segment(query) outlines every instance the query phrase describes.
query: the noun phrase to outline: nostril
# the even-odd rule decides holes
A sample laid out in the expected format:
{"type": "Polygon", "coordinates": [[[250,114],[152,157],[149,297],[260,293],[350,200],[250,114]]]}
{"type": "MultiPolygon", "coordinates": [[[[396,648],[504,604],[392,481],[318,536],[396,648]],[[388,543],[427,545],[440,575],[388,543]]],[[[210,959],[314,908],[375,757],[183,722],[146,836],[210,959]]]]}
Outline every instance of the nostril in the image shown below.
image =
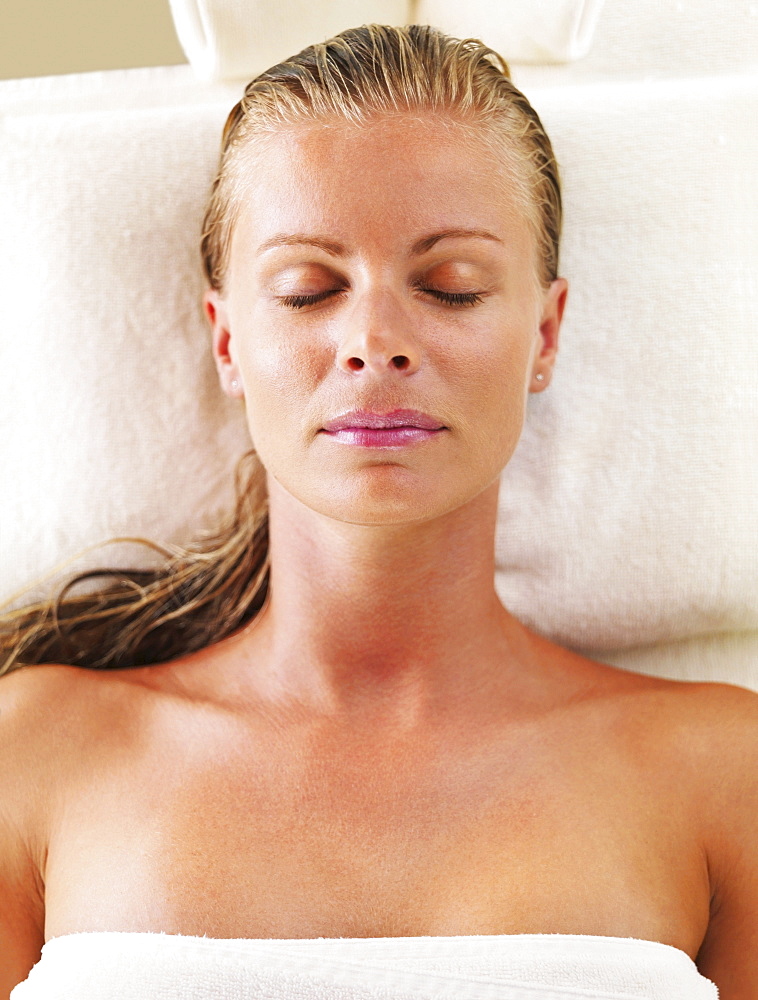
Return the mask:
{"type": "MultiPolygon", "coordinates": [[[[391,359],[393,364],[397,368],[405,368],[410,364],[409,359],[405,356],[395,356],[391,359]]],[[[360,357],[351,357],[348,362],[351,367],[358,370],[362,369],[365,365],[365,363],[360,357]]]]}

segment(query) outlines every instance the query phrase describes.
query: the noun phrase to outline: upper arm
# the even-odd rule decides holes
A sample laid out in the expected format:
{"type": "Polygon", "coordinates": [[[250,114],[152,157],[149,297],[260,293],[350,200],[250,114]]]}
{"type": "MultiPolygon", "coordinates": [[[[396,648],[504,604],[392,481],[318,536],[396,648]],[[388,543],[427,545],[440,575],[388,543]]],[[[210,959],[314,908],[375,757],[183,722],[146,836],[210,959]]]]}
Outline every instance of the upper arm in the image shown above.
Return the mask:
{"type": "Polygon", "coordinates": [[[696,959],[698,971],[717,985],[721,1000],[753,1000],[758,994],[758,694],[732,685],[711,685],[710,713],[712,717],[707,726],[711,744],[709,760],[702,792],[703,814],[711,887],[711,913],[706,935],[696,959]]]}
{"type": "Polygon", "coordinates": [[[12,819],[3,808],[0,818],[0,914],[0,1000],[7,1000],[13,987],[26,978],[33,965],[38,961],[44,939],[44,916],[39,909],[39,894],[35,884],[35,874],[25,846],[12,819]]]}
{"type": "Polygon", "coordinates": [[[41,712],[38,700],[41,676],[30,676],[38,668],[21,670],[0,678],[0,1000],[7,1000],[13,987],[24,980],[39,957],[44,938],[44,892],[42,884],[40,830],[38,826],[40,800],[33,737],[41,712]]]}

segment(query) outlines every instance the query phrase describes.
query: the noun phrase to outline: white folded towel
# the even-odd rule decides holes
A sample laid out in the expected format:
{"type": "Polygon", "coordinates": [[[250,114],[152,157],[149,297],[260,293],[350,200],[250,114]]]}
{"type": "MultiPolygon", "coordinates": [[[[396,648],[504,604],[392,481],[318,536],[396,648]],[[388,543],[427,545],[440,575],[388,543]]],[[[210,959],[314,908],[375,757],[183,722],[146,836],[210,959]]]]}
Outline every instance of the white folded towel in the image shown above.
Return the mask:
{"type": "Polygon", "coordinates": [[[373,22],[403,25],[409,18],[408,0],[330,0],[323,2],[308,0],[169,0],[178,38],[196,75],[203,80],[248,79],[313,43],[324,40],[347,28],[373,22]]]}
{"type": "Polygon", "coordinates": [[[419,0],[415,15],[415,22],[432,24],[458,37],[479,37],[496,50],[510,63],[565,63],[577,60],[589,53],[604,0],[521,0],[509,3],[495,0],[419,0]]]}
{"type": "MultiPolygon", "coordinates": [[[[411,20],[411,5],[405,0],[331,0],[315,3],[311,0],[169,0],[179,40],[196,74],[203,80],[247,79],[316,41],[323,40],[347,28],[370,22],[403,25],[411,20]]],[[[561,63],[577,60],[589,52],[604,0],[526,0],[505,4],[497,0],[419,0],[412,17],[416,23],[430,23],[460,37],[482,37],[512,63],[561,63]]]]}
{"type": "Polygon", "coordinates": [[[262,1000],[476,1000],[718,1000],[718,987],[700,974],[690,956],[676,947],[641,939],[579,935],[537,934],[383,938],[223,939],[141,932],[87,932],[63,935],[48,941],[29,977],[12,991],[10,1000],[262,1000]]]}

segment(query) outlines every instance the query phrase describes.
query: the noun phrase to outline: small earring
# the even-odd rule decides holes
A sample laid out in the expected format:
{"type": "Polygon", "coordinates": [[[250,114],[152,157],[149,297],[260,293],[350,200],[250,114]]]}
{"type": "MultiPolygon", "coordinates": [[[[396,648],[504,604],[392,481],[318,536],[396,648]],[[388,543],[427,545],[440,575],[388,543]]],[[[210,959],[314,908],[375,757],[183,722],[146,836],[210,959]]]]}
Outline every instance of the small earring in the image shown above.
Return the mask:
{"type": "Polygon", "coordinates": [[[233,379],[231,383],[231,386],[232,390],[236,391],[239,387],[239,383],[237,379],[233,379]]]}
{"type": "Polygon", "coordinates": [[[535,375],[536,380],[541,381],[545,380],[544,379],[544,374],[540,373],[535,375]]]}

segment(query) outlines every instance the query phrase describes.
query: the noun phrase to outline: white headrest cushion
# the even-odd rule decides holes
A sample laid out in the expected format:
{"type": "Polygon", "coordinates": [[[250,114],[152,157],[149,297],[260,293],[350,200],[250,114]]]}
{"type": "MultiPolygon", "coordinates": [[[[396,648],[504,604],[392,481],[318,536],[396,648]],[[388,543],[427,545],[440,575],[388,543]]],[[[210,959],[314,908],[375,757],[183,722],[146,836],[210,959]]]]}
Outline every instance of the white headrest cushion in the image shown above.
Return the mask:
{"type": "MultiPolygon", "coordinates": [[[[524,435],[503,474],[496,544],[498,592],[515,615],[566,645],[600,650],[757,626],[758,436],[756,432],[755,267],[758,222],[753,167],[758,158],[756,79],[736,77],[547,89],[528,94],[554,142],[564,181],[565,223],[561,270],[571,286],[554,377],[547,391],[530,397],[524,435]]],[[[183,542],[231,502],[233,462],[250,445],[242,406],[220,392],[199,300],[204,286],[198,250],[202,213],[216,162],[221,128],[232,101],[157,104],[157,88],[147,106],[115,111],[45,112],[22,102],[2,118],[0,178],[0,281],[6,334],[0,343],[0,421],[5,474],[0,479],[2,599],[80,548],[119,534],[183,542]]],[[[72,568],[154,564],[148,550],[128,546],[102,549],[72,568]]],[[[174,79],[168,70],[153,73],[154,84],[174,79]]]]}

